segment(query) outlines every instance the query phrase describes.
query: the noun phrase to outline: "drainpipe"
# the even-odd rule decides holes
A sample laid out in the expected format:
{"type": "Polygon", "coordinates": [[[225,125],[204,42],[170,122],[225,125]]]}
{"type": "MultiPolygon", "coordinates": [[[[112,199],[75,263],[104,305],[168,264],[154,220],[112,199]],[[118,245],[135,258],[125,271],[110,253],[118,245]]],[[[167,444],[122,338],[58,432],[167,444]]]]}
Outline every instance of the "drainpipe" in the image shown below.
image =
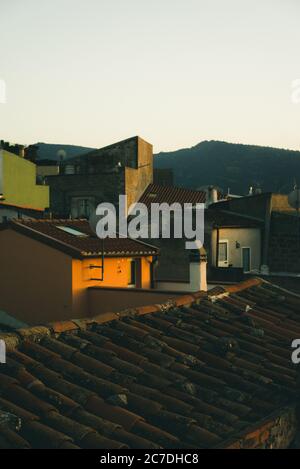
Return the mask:
{"type": "Polygon", "coordinates": [[[217,232],[216,247],[216,267],[218,267],[219,253],[219,228],[217,228],[217,232]]]}
{"type": "Polygon", "coordinates": [[[153,256],[152,261],[150,263],[150,284],[152,290],[153,288],[154,290],[155,286],[154,269],[158,262],[158,256],[156,255],[157,256],[153,256]]]}
{"type": "Polygon", "coordinates": [[[264,234],[263,250],[262,255],[262,260],[261,264],[267,266],[268,266],[268,252],[269,248],[270,232],[271,219],[272,209],[272,195],[271,193],[268,201],[266,205],[265,219],[264,234]]]}

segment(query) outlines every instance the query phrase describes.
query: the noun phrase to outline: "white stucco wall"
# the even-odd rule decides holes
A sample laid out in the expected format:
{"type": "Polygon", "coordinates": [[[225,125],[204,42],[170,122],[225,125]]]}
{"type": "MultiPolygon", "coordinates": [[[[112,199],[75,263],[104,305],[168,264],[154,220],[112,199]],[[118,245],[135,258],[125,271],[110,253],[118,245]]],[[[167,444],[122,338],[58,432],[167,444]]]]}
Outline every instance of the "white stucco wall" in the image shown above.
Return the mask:
{"type": "MultiPolygon", "coordinates": [[[[219,228],[219,241],[228,241],[228,266],[237,267],[242,268],[242,248],[245,247],[251,248],[251,270],[255,270],[260,269],[261,261],[261,232],[259,228],[219,228]],[[241,246],[236,248],[237,243],[241,246]]],[[[213,265],[216,265],[216,255],[217,250],[216,246],[217,240],[217,230],[214,228],[212,235],[212,251],[213,265]]]]}

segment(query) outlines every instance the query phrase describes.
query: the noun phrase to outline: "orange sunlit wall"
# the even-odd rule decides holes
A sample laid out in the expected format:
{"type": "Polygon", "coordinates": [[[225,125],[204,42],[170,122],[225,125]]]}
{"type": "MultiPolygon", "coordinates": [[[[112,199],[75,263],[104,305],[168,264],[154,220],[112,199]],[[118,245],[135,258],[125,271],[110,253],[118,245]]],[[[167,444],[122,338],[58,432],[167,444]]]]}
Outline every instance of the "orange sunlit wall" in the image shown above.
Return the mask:
{"type": "MultiPolygon", "coordinates": [[[[90,280],[94,278],[101,278],[101,269],[90,269],[91,265],[100,266],[102,262],[101,258],[77,260],[56,249],[11,229],[0,230],[0,309],[29,324],[39,324],[59,320],[84,317],[90,315],[87,290],[89,286],[129,288],[135,287],[130,282],[130,271],[132,258],[121,257],[110,258],[106,257],[104,261],[104,281],[90,280]]],[[[151,264],[153,257],[145,257],[135,258],[140,265],[136,273],[136,288],[151,289],[151,264]]]]}
{"type": "Polygon", "coordinates": [[[135,286],[130,284],[130,277],[131,261],[134,259],[140,262],[140,268],[137,269],[136,276],[136,287],[147,289],[151,289],[151,265],[153,258],[152,256],[137,258],[105,258],[104,265],[103,280],[100,280],[102,276],[102,270],[94,267],[101,267],[102,263],[101,258],[79,260],[73,259],[72,264],[72,285],[73,307],[73,315],[76,314],[76,318],[88,315],[88,301],[87,288],[95,286],[100,287],[113,287],[126,288],[135,286]]]}

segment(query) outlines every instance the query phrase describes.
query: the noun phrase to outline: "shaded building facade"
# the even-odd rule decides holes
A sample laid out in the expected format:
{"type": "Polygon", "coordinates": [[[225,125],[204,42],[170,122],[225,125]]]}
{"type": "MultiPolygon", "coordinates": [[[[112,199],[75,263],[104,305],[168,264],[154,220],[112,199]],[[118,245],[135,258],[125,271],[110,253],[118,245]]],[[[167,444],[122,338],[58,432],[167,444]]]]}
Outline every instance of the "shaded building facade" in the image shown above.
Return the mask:
{"type": "Polygon", "coordinates": [[[48,176],[46,180],[50,187],[51,210],[56,217],[88,218],[97,205],[102,202],[108,202],[118,205],[118,195],[127,194],[127,208],[139,199],[145,189],[153,180],[153,150],[151,144],[136,136],[108,146],[68,160],[61,163],[59,175],[48,176]]]}

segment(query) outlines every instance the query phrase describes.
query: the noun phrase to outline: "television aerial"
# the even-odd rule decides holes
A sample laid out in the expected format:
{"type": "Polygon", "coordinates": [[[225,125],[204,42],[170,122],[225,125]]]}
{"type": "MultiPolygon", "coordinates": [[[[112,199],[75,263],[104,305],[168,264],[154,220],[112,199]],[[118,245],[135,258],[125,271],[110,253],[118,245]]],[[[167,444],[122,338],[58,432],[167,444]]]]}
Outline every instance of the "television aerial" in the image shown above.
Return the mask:
{"type": "Polygon", "coordinates": [[[57,156],[59,161],[64,161],[66,158],[67,154],[65,150],[63,149],[61,149],[57,151],[57,156]]]}
{"type": "Polygon", "coordinates": [[[300,188],[299,190],[296,184],[295,187],[293,191],[288,195],[288,202],[290,206],[297,210],[297,211],[299,215],[300,203],[300,188]]]}

